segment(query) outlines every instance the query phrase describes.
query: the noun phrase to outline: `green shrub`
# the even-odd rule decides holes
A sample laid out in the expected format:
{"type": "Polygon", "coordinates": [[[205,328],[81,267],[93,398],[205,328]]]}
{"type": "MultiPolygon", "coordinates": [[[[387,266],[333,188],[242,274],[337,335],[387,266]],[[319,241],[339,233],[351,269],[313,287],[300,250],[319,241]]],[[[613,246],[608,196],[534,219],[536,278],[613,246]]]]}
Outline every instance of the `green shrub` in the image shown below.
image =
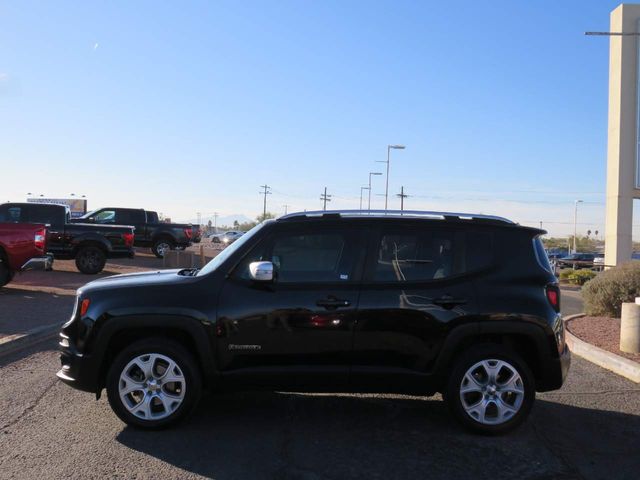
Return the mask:
{"type": "Polygon", "coordinates": [[[559,277],[560,281],[564,282],[568,282],[568,277],[576,272],[572,269],[561,269],[559,273],[559,277]]]}
{"type": "Polygon", "coordinates": [[[571,273],[567,276],[567,281],[572,284],[577,285],[584,285],[590,280],[596,277],[597,273],[591,270],[586,270],[576,270],[571,273]]]}
{"type": "Polygon", "coordinates": [[[607,316],[616,318],[620,318],[621,304],[624,302],[633,302],[636,296],[640,296],[640,261],[630,261],[617,266],[603,272],[587,283],[582,290],[582,294],[587,315],[598,316],[607,316]]]}

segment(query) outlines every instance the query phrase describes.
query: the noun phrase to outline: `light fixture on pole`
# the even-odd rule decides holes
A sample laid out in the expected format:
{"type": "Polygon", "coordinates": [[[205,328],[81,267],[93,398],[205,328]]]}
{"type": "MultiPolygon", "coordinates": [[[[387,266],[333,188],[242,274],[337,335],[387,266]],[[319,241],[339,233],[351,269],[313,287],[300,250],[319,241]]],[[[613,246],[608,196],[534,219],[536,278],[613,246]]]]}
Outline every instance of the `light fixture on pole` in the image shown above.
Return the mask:
{"type": "Polygon", "coordinates": [[[583,203],[583,200],[575,200],[574,205],[574,228],[573,249],[573,253],[577,253],[577,215],[578,205],[579,203],[583,203]]]}
{"type": "Polygon", "coordinates": [[[368,188],[369,192],[368,197],[368,210],[371,210],[371,179],[372,175],[382,175],[382,173],[380,172],[369,172],[369,181],[368,188]]]}
{"type": "Polygon", "coordinates": [[[386,176],[385,199],[385,211],[388,207],[388,196],[389,178],[390,156],[390,149],[397,149],[401,150],[407,148],[403,145],[387,145],[387,161],[377,161],[380,163],[386,163],[386,176]]]}

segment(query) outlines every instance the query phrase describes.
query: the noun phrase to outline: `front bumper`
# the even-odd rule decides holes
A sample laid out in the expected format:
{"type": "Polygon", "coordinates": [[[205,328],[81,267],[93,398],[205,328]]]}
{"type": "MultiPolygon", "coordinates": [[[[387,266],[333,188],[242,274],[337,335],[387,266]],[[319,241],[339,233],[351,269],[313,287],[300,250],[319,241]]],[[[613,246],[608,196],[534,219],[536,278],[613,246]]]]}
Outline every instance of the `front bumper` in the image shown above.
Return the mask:
{"type": "Polygon", "coordinates": [[[54,259],[53,254],[47,254],[40,257],[36,257],[32,258],[25,263],[20,269],[20,271],[37,270],[44,270],[48,271],[52,270],[54,259]]]}
{"type": "Polygon", "coordinates": [[[69,337],[63,333],[60,333],[60,340],[59,344],[61,353],[60,352],[61,369],[55,374],[59,379],[66,384],[79,390],[96,393],[98,389],[97,385],[98,371],[92,356],[79,353],[74,346],[70,344],[69,337]]]}

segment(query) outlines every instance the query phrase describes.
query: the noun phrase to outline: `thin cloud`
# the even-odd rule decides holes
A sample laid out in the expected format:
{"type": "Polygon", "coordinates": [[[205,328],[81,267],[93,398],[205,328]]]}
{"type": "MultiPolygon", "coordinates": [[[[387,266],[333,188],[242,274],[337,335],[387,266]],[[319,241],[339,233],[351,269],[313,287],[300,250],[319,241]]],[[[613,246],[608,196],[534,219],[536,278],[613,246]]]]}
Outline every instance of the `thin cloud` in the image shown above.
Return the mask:
{"type": "Polygon", "coordinates": [[[6,73],[0,73],[0,82],[3,82],[8,81],[9,77],[10,76],[6,73]]]}
{"type": "Polygon", "coordinates": [[[98,46],[99,48],[99,43],[95,42],[97,43],[94,43],[93,48],[94,51],[97,50],[98,46]]]}

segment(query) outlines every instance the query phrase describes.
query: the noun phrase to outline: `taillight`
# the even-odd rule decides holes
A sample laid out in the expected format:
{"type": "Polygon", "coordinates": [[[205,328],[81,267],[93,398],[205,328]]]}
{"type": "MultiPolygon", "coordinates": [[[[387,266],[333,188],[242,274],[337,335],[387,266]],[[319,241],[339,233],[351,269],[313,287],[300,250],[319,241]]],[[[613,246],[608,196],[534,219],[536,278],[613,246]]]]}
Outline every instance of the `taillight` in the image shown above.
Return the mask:
{"type": "Polygon", "coordinates": [[[558,286],[554,284],[547,285],[545,290],[547,299],[556,312],[560,312],[560,290],[558,286]]]}
{"type": "Polygon", "coordinates": [[[133,246],[134,240],[134,234],[132,233],[124,233],[123,235],[123,239],[126,246],[130,247],[133,246]]]}
{"type": "Polygon", "coordinates": [[[184,229],[185,237],[186,235],[187,239],[191,239],[192,235],[192,229],[190,228],[186,229],[184,229]]]}
{"type": "Polygon", "coordinates": [[[86,297],[83,301],[82,299],[80,311],[81,317],[84,317],[86,314],[88,310],[90,304],[90,300],[87,298],[86,297]]]}
{"type": "Polygon", "coordinates": [[[36,231],[35,234],[34,238],[34,242],[36,249],[43,251],[45,250],[46,242],[46,238],[47,232],[46,228],[43,228],[36,231]]]}

